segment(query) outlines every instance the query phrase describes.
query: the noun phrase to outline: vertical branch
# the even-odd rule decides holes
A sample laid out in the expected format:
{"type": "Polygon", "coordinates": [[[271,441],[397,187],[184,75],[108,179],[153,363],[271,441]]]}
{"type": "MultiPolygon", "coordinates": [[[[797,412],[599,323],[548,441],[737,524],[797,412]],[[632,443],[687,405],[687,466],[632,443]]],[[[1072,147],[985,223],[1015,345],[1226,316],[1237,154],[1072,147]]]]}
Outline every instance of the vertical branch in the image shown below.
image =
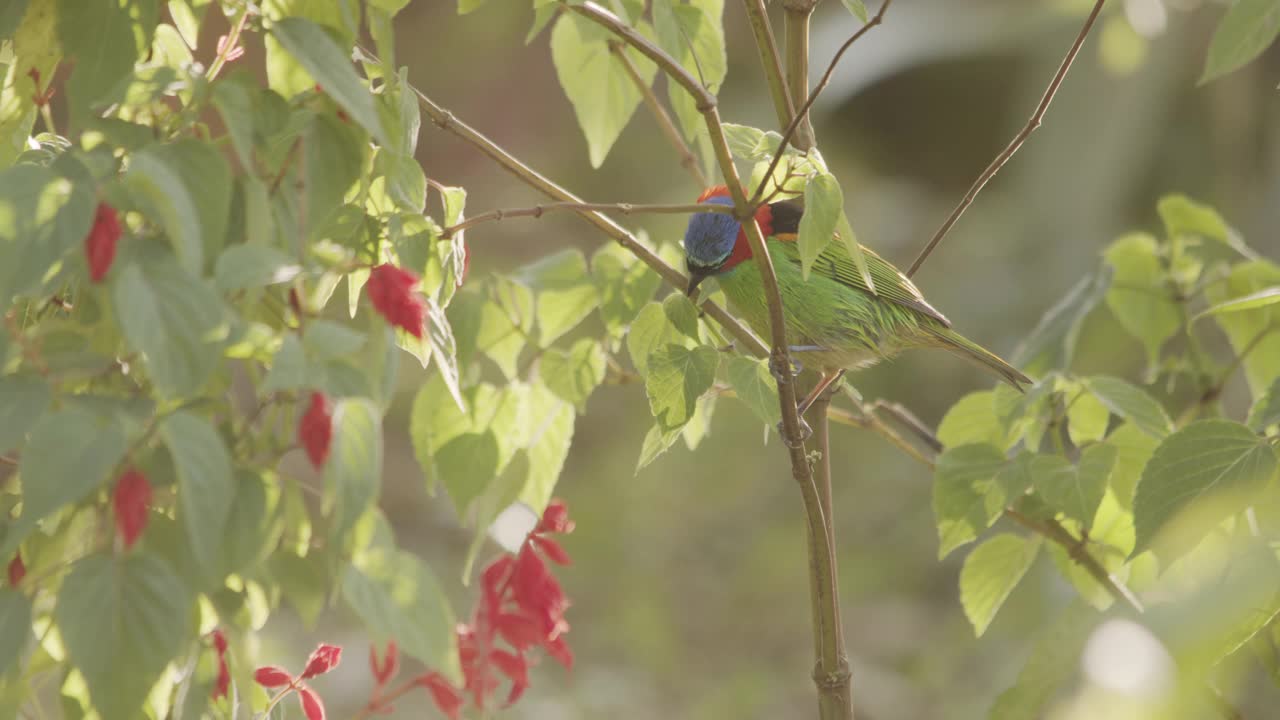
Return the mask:
{"type": "MultiPolygon", "coordinates": [[[[804,104],[809,94],[809,41],[810,19],[818,0],[785,0],[786,72],[787,85],[790,92],[792,105],[798,107],[804,104]]],[[[793,143],[798,150],[805,151],[816,145],[811,120],[805,114],[800,120],[793,143]]]]}
{"type": "Polygon", "coordinates": [[[818,660],[814,675],[819,697],[820,717],[824,720],[852,720],[852,711],[847,679],[847,660],[843,657],[839,600],[831,590],[836,583],[835,558],[826,528],[828,524],[805,445],[805,431],[798,413],[796,392],[779,283],[765,240],[754,218],[754,207],[748,198],[730,152],[718,111],[716,97],[669,55],[614,15],[593,3],[565,7],[602,26],[652,60],[691,95],[707,126],[709,139],[735,207],[735,214],[746,231],[754,261],[760,274],[770,319],[771,369],[778,382],[781,416],[781,435],[789,455],[793,478],[799,486],[805,507],[809,548],[818,660]]]}
{"type": "Polygon", "coordinates": [[[825,543],[830,560],[829,567],[815,569],[811,574],[811,594],[814,600],[815,632],[828,623],[835,629],[834,642],[824,642],[820,636],[815,645],[819,650],[818,662],[814,672],[814,680],[819,688],[820,718],[852,718],[851,673],[845,647],[843,627],[839,611],[840,605],[835,533],[833,517],[833,502],[828,411],[836,388],[832,387],[820,394],[813,404],[810,417],[814,418],[814,441],[821,456],[815,467],[815,485],[822,512],[822,537],[817,539],[825,543]],[[819,613],[828,613],[821,623],[816,622],[819,613]],[[828,602],[818,603],[818,598],[829,598],[828,602]]]}
{"type": "Polygon", "coordinates": [[[742,0],[750,23],[778,119],[779,127],[786,127],[795,115],[795,107],[790,96],[773,30],[763,0],[742,0]]]}
{"type": "Polygon", "coordinates": [[[624,44],[619,41],[609,42],[610,51],[622,66],[624,70],[640,92],[645,105],[650,111],[665,136],[680,157],[680,165],[690,173],[700,190],[709,185],[706,178],[699,166],[698,159],[684,140],[669,114],[659,101],[649,84],[645,83],[634,64],[624,52],[624,44]]]}

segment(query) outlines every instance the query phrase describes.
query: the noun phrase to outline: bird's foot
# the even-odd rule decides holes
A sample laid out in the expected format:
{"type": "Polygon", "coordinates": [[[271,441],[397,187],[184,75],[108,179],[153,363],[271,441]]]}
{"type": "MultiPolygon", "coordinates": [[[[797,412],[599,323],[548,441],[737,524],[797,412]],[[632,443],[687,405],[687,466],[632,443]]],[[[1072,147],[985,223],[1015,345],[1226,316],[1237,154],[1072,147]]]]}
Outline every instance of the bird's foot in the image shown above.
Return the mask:
{"type": "Polygon", "coordinates": [[[790,367],[785,369],[781,365],[780,356],[776,355],[771,355],[770,360],[770,372],[778,383],[786,383],[803,372],[803,365],[793,357],[790,358],[790,367]]]}
{"type": "Polygon", "coordinates": [[[800,436],[797,441],[793,442],[787,437],[783,424],[780,420],[776,426],[784,444],[789,448],[796,449],[803,447],[803,444],[811,438],[813,433],[812,429],[802,416],[798,417],[799,423],[800,436]]]}

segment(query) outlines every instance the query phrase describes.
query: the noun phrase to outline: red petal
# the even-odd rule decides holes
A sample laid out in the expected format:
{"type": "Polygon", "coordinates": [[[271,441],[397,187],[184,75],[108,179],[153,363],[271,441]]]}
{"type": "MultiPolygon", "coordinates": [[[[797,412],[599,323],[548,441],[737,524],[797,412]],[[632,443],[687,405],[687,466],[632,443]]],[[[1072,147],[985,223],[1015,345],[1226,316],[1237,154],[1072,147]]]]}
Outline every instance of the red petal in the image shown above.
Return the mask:
{"type": "Polygon", "coordinates": [[[527,546],[521,550],[517,559],[511,584],[514,598],[517,605],[543,623],[543,630],[549,636],[554,636],[567,628],[563,616],[569,605],[558,582],[536,552],[527,546]]]}
{"type": "Polygon", "coordinates": [[[113,506],[116,528],[126,548],[131,548],[145,528],[148,520],[147,507],[152,497],[152,489],[144,474],[130,467],[117,482],[113,496],[113,506]]]}
{"type": "Polygon", "coordinates": [[[493,650],[489,656],[490,661],[513,683],[506,704],[509,706],[518,700],[528,686],[527,663],[523,656],[514,654],[503,650],[493,650]]]}
{"type": "Polygon", "coordinates": [[[320,471],[328,458],[332,436],[332,411],[327,398],[322,392],[312,392],[310,399],[310,404],[300,420],[298,428],[298,440],[315,468],[320,471]]]}
{"type": "Polygon", "coordinates": [[[254,675],[254,679],[258,684],[268,688],[273,688],[287,685],[293,682],[293,678],[287,670],[277,666],[264,666],[255,670],[254,675]]]}
{"type": "Polygon", "coordinates": [[[453,687],[439,672],[429,672],[419,677],[416,682],[428,690],[437,708],[451,720],[456,720],[460,717],[460,713],[463,703],[463,698],[460,691],[453,687]]]}
{"type": "Polygon", "coordinates": [[[381,661],[378,656],[376,646],[371,645],[369,658],[371,670],[379,687],[385,685],[398,673],[399,664],[398,649],[396,641],[389,641],[385,654],[381,661]]]}
{"type": "Polygon", "coordinates": [[[376,310],[391,325],[402,328],[416,337],[422,338],[426,314],[426,306],[421,297],[412,289],[420,282],[417,275],[390,264],[381,264],[372,270],[366,285],[370,300],[376,310]]]}
{"type": "Polygon", "coordinates": [[[305,715],[308,720],[325,720],[325,709],[321,698],[308,686],[303,685],[298,687],[297,691],[300,703],[305,715]]]}
{"type": "Polygon", "coordinates": [[[230,684],[230,676],[227,665],[224,659],[219,658],[219,671],[215,686],[211,694],[212,700],[217,700],[228,695],[230,684]]]}
{"type": "Polygon", "coordinates": [[[553,499],[546,508],[539,524],[534,533],[570,533],[574,528],[574,522],[569,519],[567,506],[561,499],[553,499]]]}
{"type": "Polygon", "coordinates": [[[521,651],[527,648],[542,644],[548,636],[543,630],[541,622],[522,612],[506,612],[495,615],[493,623],[501,637],[514,648],[521,651]]]}
{"type": "Polygon", "coordinates": [[[515,559],[512,555],[504,553],[491,562],[482,572],[481,579],[481,585],[485,607],[492,612],[496,612],[501,600],[500,596],[504,591],[511,578],[511,572],[515,559]]]}
{"type": "Polygon", "coordinates": [[[20,553],[15,553],[7,568],[8,580],[10,586],[15,587],[19,584],[26,574],[26,569],[20,553]]]}
{"type": "Polygon", "coordinates": [[[544,646],[548,654],[550,655],[564,666],[566,670],[571,670],[573,663],[573,655],[571,650],[568,646],[563,634],[561,634],[546,643],[544,646]]]}
{"type": "Polygon", "coordinates": [[[341,647],[322,643],[311,655],[300,677],[306,679],[327,673],[339,664],[341,656],[341,647]]]}
{"type": "Polygon", "coordinates": [[[114,260],[118,240],[122,233],[118,215],[115,209],[104,203],[99,203],[96,210],[93,224],[85,239],[85,250],[91,282],[100,282],[107,274],[114,260]]]}
{"type": "Polygon", "coordinates": [[[225,656],[228,646],[224,632],[219,627],[210,632],[210,637],[219,657],[225,656]]]}
{"type": "Polygon", "coordinates": [[[571,560],[568,554],[559,543],[549,537],[538,535],[533,535],[529,538],[537,548],[541,550],[554,562],[560,565],[567,565],[571,564],[571,560]]]}

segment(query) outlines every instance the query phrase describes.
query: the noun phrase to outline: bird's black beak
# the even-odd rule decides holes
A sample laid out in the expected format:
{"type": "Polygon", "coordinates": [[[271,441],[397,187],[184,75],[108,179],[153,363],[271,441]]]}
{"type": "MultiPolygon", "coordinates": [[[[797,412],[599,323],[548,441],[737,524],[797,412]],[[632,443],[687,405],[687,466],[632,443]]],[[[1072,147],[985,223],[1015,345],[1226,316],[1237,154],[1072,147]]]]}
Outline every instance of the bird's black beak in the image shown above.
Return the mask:
{"type": "Polygon", "coordinates": [[[693,296],[699,284],[709,276],[709,273],[703,272],[695,268],[689,267],[688,270],[690,274],[688,285],[686,291],[686,296],[691,297],[693,296]]]}

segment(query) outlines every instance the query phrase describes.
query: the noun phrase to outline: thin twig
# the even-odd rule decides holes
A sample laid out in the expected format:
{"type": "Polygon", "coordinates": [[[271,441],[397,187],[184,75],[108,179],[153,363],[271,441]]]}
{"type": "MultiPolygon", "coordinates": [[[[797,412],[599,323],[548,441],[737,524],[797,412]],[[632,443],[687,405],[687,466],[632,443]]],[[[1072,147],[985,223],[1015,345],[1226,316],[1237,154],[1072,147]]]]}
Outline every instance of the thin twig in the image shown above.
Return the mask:
{"type": "MultiPolygon", "coordinates": [[[[450,112],[438,105],[415,87],[410,85],[418,100],[420,106],[436,126],[453,134],[482,152],[520,180],[547,196],[559,201],[582,202],[580,198],[526,165],[479,132],[459,120],[450,112]]],[[[580,211],[578,215],[608,235],[656,272],[674,289],[684,290],[689,282],[684,275],[661,259],[658,255],[639,241],[635,236],[599,211],[580,211]]],[[[702,301],[699,307],[728,331],[745,350],[757,356],[768,355],[768,347],[736,318],[714,302],[702,301]]],[[[361,52],[377,63],[377,58],[362,47],[361,52]]]]}
{"type": "Polygon", "coordinates": [[[581,213],[586,211],[615,212],[625,215],[636,214],[680,214],[713,213],[732,214],[734,209],[728,206],[711,203],[685,204],[652,204],[559,202],[544,204],[526,208],[498,209],[475,215],[442,231],[442,236],[446,238],[481,223],[502,220],[506,218],[525,217],[540,218],[544,213],[562,211],[581,213]]]}
{"type": "Polygon", "coordinates": [[[1087,540],[1076,537],[1054,519],[1042,520],[1034,519],[1012,508],[1005,508],[1004,515],[1014,522],[1061,545],[1072,560],[1082,567],[1118,602],[1126,603],[1138,613],[1144,612],[1144,607],[1139,599],[1122,583],[1113,578],[1100,563],[1088,551],[1087,540]]]}
{"type": "Polygon", "coordinates": [[[788,126],[796,113],[789,93],[774,33],[763,0],[742,0],[750,23],[778,119],[779,128],[788,126]]]}
{"type": "Polygon", "coordinates": [[[1026,140],[1040,125],[1051,103],[1095,22],[1106,0],[1097,0],[1028,122],[1017,134],[1009,144],[976,179],[963,198],[905,273],[911,278],[940,242],[947,234],[990,179],[1003,167],[1026,140]]]}
{"type": "MultiPolygon", "coordinates": [[[[753,196],[752,204],[759,204],[768,183],[779,163],[789,142],[795,137],[798,129],[806,120],[813,105],[822,91],[828,86],[838,64],[847,50],[858,40],[873,28],[881,24],[888,8],[894,0],[884,0],[879,11],[845,41],[832,58],[819,82],[812,90],[796,115],[786,127],[781,140],[760,185],[756,190],[753,196]]],[[[797,148],[802,150],[806,149],[797,144],[797,148]]]]}
{"type": "Polygon", "coordinates": [[[641,94],[643,100],[668,141],[680,157],[680,165],[689,172],[700,189],[708,185],[706,177],[699,166],[698,158],[689,147],[676,127],[670,115],[654,93],[651,86],[643,80],[634,64],[626,54],[622,43],[614,41],[609,44],[610,50],[641,94]]]}

